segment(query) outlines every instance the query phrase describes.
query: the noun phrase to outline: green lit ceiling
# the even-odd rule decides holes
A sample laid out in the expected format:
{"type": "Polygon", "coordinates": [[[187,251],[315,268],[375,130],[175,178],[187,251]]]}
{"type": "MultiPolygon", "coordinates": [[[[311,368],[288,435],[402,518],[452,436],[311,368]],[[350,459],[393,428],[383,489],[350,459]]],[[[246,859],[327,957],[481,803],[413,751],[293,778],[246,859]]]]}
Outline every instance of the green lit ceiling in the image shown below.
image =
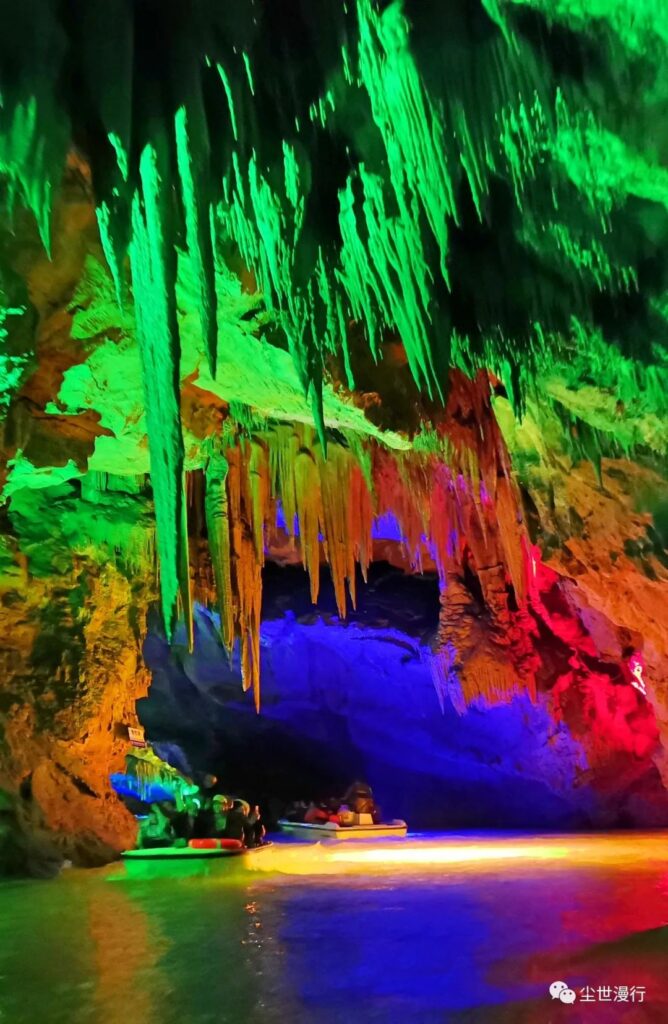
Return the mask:
{"type": "MultiPolygon", "coordinates": [[[[47,413],[98,412],[102,428],[86,468],[113,473],[152,471],[165,608],[176,608],[184,469],[200,465],[205,455],[183,413],[184,382],[247,418],[315,422],[324,445],[331,429],[405,449],[417,430],[409,405],[430,422],[446,398],[449,369],[490,371],[516,412],[559,419],[571,446],[585,456],[608,445],[627,453],[645,448],[665,456],[668,367],[668,61],[668,16],[663,4],[646,0],[478,0],[348,1],[91,0],[2,2],[0,6],[0,160],[5,211],[30,208],[47,251],[67,154],[76,153],[89,169],[103,254],[88,261],[73,303],[73,336],[88,346],[86,357],[68,369],[47,413]],[[401,408],[394,406],[390,353],[400,343],[413,381],[401,408]],[[384,421],[370,414],[362,395],[377,391],[384,421]]],[[[7,299],[0,324],[5,410],[22,380],[29,355],[10,341],[17,308],[7,299]]],[[[17,455],[8,488],[20,490],[30,471],[17,455]]]]}

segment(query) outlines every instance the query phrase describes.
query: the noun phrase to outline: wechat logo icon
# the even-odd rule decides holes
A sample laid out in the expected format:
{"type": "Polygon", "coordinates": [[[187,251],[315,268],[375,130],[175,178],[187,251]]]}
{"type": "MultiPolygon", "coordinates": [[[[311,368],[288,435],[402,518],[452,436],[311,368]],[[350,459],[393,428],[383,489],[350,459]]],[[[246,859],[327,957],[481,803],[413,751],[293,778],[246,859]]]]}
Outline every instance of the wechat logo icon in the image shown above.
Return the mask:
{"type": "Polygon", "coordinates": [[[562,1003],[571,1004],[575,1002],[577,997],[575,991],[570,988],[564,981],[555,981],[550,985],[549,992],[552,999],[559,999],[562,1003]]]}

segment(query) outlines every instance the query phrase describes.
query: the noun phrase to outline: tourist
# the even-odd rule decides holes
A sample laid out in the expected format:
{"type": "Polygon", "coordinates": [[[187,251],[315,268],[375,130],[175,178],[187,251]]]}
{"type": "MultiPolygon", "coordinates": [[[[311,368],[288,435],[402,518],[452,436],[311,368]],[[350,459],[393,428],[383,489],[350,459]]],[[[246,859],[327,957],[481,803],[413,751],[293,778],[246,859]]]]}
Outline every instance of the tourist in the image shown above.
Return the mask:
{"type": "Polygon", "coordinates": [[[225,838],[238,840],[245,845],[252,845],[253,833],[249,820],[250,807],[245,801],[238,799],[231,801],[226,813],[226,824],[224,834],[225,838]]]}
{"type": "Polygon", "coordinates": [[[197,837],[198,833],[197,825],[202,811],[202,801],[193,793],[184,794],[182,809],[171,815],[170,821],[175,837],[175,846],[185,846],[191,838],[197,837]]]}
{"type": "Polygon", "coordinates": [[[213,800],[204,796],[200,802],[200,808],[194,823],[193,838],[199,839],[212,837],[215,833],[213,800]]]}
{"type": "Polygon", "coordinates": [[[251,810],[248,816],[248,822],[250,837],[249,846],[254,847],[262,845],[266,831],[262,822],[259,805],[255,805],[251,810]]]}
{"type": "Polygon", "coordinates": [[[211,807],[211,822],[209,836],[221,838],[227,836],[227,831],[228,814],[232,807],[232,801],[226,796],[222,794],[217,794],[212,798],[211,807]]]}
{"type": "Polygon", "coordinates": [[[380,822],[380,813],[379,809],[375,803],[371,787],[366,783],[357,779],[348,789],[342,801],[355,815],[368,814],[372,816],[372,819],[375,825],[380,822]]]}
{"type": "Polygon", "coordinates": [[[168,847],[174,843],[175,835],[170,820],[158,804],[152,804],[148,815],[141,823],[138,838],[138,848],[145,849],[168,847]]]}

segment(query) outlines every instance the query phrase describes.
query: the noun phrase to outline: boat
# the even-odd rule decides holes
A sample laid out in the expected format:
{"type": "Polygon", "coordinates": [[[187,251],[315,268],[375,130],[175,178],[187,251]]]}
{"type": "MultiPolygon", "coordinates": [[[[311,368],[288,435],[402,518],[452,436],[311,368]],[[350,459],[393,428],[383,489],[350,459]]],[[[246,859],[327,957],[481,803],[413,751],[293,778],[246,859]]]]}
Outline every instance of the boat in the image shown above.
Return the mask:
{"type": "Polygon", "coordinates": [[[242,868],[249,858],[253,858],[269,848],[273,844],[268,841],[257,847],[247,848],[239,844],[233,845],[213,840],[193,841],[187,847],[163,847],[147,849],[137,849],[124,851],[121,856],[128,878],[178,877],[217,874],[228,869],[235,864],[242,868]]]}
{"type": "Polygon", "coordinates": [[[398,819],[383,823],[355,824],[347,826],[343,826],[334,822],[310,823],[280,819],[278,823],[282,832],[295,838],[309,841],[367,839],[398,837],[405,837],[407,833],[407,822],[398,819]]]}

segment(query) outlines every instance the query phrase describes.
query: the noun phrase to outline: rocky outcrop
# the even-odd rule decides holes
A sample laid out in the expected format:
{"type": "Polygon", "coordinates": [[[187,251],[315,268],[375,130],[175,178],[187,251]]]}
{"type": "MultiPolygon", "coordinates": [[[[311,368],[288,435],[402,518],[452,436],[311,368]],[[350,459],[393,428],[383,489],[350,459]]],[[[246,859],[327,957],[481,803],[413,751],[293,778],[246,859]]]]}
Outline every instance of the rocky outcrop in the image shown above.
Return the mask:
{"type": "Polygon", "coordinates": [[[600,435],[589,459],[579,459],[564,443],[564,436],[555,429],[554,415],[532,409],[521,424],[496,405],[523,494],[528,525],[535,544],[533,604],[546,625],[560,636],[570,653],[558,686],[564,691],[580,688],[579,705],[592,703],[591,693],[598,692],[596,703],[616,719],[619,744],[650,751],[665,783],[667,779],[666,745],[668,740],[668,586],[667,529],[668,490],[664,461],[644,448],[636,460],[602,454],[614,447],[609,435],[600,435]],[[641,657],[647,699],[636,708],[636,698],[629,694],[628,707],[622,712],[612,696],[621,694],[617,685],[611,693],[600,689],[602,681],[629,680],[629,661],[636,651],[641,657]],[[559,594],[556,615],[545,614],[544,595],[559,594]],[[629,719],[637,724],[628,732],[629,719]],[[573,633],[572,622],[580,624],[573,633]]]}
{"type": "MultiPolygon", "coordinates": [[[[133,577],[110,558],[93,549],[82,531],[76,542],[67,533],[82,524],[80,497],[65,488],[64,493],[48,495],[49,517],[36,501],[14,515],[14,537],[4,537],[6,558],[0,583],[0,654],[3,682],[0,698],[0,787],[10,794],[15,821],[29,831],[50,835],[51,851],[78,864],[105,863],[134,840],[136,824],[111,790],[109,772],[123,769],[125,752],[129,749],[127,727],[136,723],[135,701],[147,691],[150,677],[141,659],[142,624],[151,592],[144,579],[133,577]]],[[[103,521],[110,509],[90,507],[87,512],[103,521]]]]}

